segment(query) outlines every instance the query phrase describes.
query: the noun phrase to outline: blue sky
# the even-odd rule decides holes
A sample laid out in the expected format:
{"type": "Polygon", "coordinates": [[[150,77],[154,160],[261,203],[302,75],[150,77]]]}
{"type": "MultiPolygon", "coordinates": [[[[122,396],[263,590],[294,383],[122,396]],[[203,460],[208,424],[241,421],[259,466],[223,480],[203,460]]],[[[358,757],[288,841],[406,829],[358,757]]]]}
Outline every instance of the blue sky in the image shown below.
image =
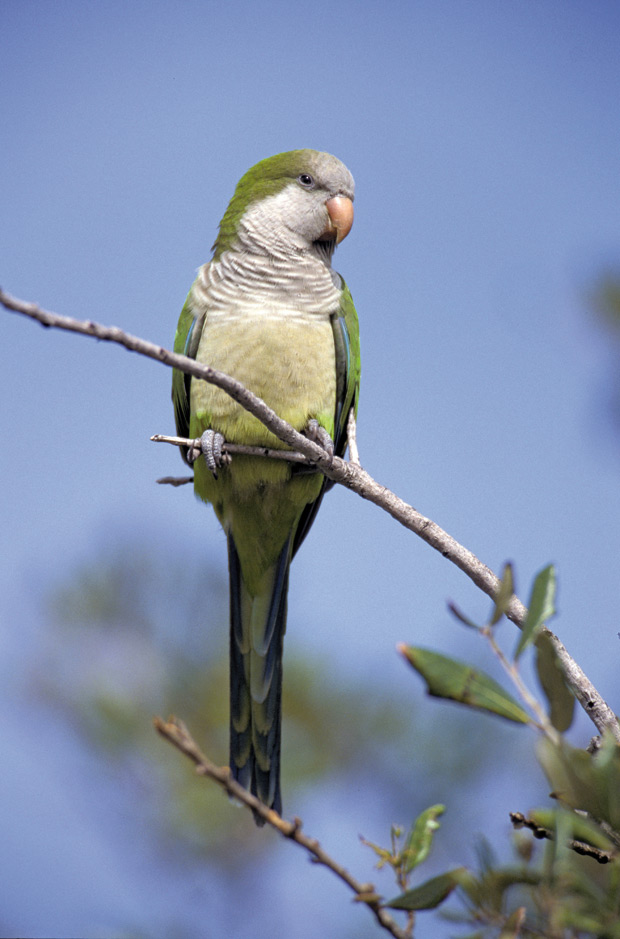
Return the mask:
{"type": "MultiPolygon", "coordinates": [[[[588,315],[587,290],[593,276],[618,259],[620,164],[618,6],[612,2],[394,2],[380,7],[366,3],[78,3],[5,2],[1,6],[0,284],[8,291],[64,314],[101,320],[168,346],[195,269],[208,258],[219,220],[240,174],[261,157],[305,146],[334,152],[357,178],[356,223],[334,262],[350,286],[361,321],[363,366],[359,435],[362,462],[370,473],[445,528],[495,570],[511,558],[524,600],[533,574],[551,560],[558,567],[560,612],[555,628],[599,689],[617,709],[618,637],[616,590],[620,537],[620,452],[606,413],[617,353],[588,315]]],[[[38,639],[28,611],[40,585],[61,579],[97,542],[134,529],[174,543],[187,538],[225,565],[224,543],[214,518],[186,492],[157,488],[153,479],[183,470],[176,451],[149,443],[150,434],[173,430],[167,370],[115,348],[40,328],[6,312],[0,318],[3,351],[1,589],[5,614],[2,642],[6,688],[17,687],[38,639]]],[[[287,643],[349,662],[361,677],[383,675],[386,685],[410,682],[412,699],[422,697],[393,650],[401,640],[474,657],[480,653],[445,613],[446,598],[482,618],[489,604],[458,571],[376,509],[344,491],[331,493],[293,569],[287,643]],[[313,626],[317,589],[330,616],[313,626]]],[[[24,713],[5,702],[5,750],[20,755],[5,783],[29,813],[18,766],[44,760],[50,780],[58,777],[58,761],[24,713]]],[[[56,908],[44,924],[21,918],[35,901],[25,877],[14,907],[4,909],[14,930],[85,928],[74,907],[56,908]]],[[[94,853],[72,855],[58,884],[38,875],[37,891],[57,895],[94,853]]],[[[5,837],[29,844],[35,836],[4,818],[5,837]]],[[[98,831],[98,850],[115,853],[98,831]]]]}

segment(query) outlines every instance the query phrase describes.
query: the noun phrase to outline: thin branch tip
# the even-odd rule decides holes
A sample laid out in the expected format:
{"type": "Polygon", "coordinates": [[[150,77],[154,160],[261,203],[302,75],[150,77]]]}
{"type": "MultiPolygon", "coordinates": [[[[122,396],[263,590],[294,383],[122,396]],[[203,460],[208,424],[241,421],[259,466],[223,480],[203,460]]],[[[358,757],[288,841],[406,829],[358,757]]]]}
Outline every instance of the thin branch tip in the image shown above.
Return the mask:
{"type": "Polygon", "coordinates": [[[382,907],[372,885],[362,884],[352,877],[346,869],[327,854],[316,839],[308,837],[302,830],[301,820],[296,816],[291,823],[268,807],[236,782],[229,767],[217,767],[200,750],[183,722],[171,716],[166,722],[156,716],[153,723],[158,732],[184,754],[194,763],[197,774],[211,779],[246,808],[257,814],[284,837],[297,844],[307,852],[311,861],[326,867],[349,887],[355,898],[365,902],[380,925],[396,939],[407,939],[407,933],[400,929],[395,920],[382,907]]]}

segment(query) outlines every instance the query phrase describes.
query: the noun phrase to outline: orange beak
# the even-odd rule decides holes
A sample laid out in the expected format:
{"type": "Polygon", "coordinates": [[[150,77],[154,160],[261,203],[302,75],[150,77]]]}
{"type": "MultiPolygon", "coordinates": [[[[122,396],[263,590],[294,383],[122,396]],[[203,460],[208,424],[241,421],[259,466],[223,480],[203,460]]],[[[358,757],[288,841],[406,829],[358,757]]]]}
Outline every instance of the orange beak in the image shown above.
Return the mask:
{"type": "Polygon", "coordinates": [[[329,217],[329,222],[322,236],[323,239],[335,238],[337,244],[341,242],[347,235],[351,229],[353,223],[354,215],[353,203],[348,197],[338,195],[327,200],[326,207],[329,217]]]}

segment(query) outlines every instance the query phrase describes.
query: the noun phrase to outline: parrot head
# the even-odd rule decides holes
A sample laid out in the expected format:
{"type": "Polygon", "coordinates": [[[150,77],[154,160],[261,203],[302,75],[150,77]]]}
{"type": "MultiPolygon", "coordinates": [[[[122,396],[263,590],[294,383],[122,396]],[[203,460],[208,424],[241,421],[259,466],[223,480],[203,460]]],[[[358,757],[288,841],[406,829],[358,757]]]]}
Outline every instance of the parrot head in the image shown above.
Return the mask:
{"type": "Polygon", "coordinates": [[[220,225],[218,236],[214,245],[214,259],[237,245],[242,245],[243,249],[260,253],[298,252],[315,248],[330,258],[336,245],[346,237],[353,223],[354,180],[346,165],[330,154],[309,149],[286,152],[264,159],[248,170],[239,182],[220,225]]]}

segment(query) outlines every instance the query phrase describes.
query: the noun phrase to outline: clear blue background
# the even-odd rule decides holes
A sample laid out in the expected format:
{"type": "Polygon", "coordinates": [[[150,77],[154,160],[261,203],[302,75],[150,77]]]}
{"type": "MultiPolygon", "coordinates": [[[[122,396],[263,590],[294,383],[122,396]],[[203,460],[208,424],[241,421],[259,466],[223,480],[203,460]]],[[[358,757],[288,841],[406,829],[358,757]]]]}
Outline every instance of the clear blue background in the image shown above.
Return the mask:
{"type": "MultiPolygon", "coordinates": [[[[494,569],[512,558],[524,600],[533,574],[551,560],[559,568],[561,613],[555,628],[602,693],[618,708],[618,564],[620,553],[619,453],[607,413],[617,353],[587,313],[591,280],[618,257],[620,165],[620,10],[615,2],[362,2],[42,3],[5,1],[0,7],[0,282],[7,291],[61,313],[95,319],[170,346],[179,310],[197,267],[205,261],[236,179],[259,158],[305,146],[334,152],[349,166],[357,182],[356,223],[334,263],[350,284],[360,317],[364,350],[359,442],[363,464],[375,477],[444,527],[494,569]]],[[[218,889],[156,864],[134,831],[131,806],[121,806],[67,731],[29,703],[23,680],[41,637],[35,606],[42,585],[62,578],[93,546],[118,530],[148,530],[152,538],[207,546],[225,567],[224,544],[214,519],[186,492],[155,487],[154,478],[183,471],[175,450],[149,443],[149,434],[173,430],[167,370],[122,350],[42,328],[6,312],[0,316],[2,355],[2,685],[0,838],[3,848],[0,924],[7,934],[116,936],[134,923],[156,938],[182,909],[230,935],[324,936],[337,921],[342,934],[375,934],[364,910],[352,909],[344,891],[286,844],[265,872],[262,907],[218,909],[218,889]]],[[[476,641],[457,627],[444,610],[447,597],[481,618],[489,604],[452,566],[370,504],[341,489],[330,495],[293,570],[287,642],[345,663],[352,673],[406,689],[439,730],[452,713],[427,700],[394,651],[401,640],[475,657],[476,641]]],[[[305,814],[307,827],[364,880],[373,874],[356,834],[386,841],[386,826],[370,831],[369,807],[341,795],[339,826],[323,824],[321,805],[305,814]]],[[[526,807],[520,790],[510,791],[512,767],[504,767],[484,791],[460,793],[473,818],[483,810],[504,835],[508,810],[526,807]]],[[[442,927],[421,920],[418,935],[440,936],[442,927]]],[[[444,845],[442,863],[470,863],[444,845]]],[[[591,728],[583,722],[575,739],[586,741],[591,728]]]]}

